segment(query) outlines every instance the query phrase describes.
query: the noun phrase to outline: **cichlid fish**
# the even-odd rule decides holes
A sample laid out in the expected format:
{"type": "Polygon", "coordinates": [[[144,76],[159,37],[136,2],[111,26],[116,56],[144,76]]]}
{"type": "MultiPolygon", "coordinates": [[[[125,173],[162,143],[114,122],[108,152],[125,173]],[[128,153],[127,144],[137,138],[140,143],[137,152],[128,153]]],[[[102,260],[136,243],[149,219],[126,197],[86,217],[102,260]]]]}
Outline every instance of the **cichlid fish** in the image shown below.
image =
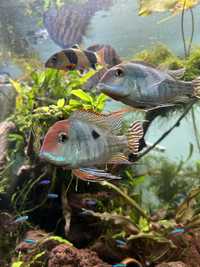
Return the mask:
{"type": "Polygon", "coordinates": [[[59,121],[52,126],[48,131],[44,139],[44,141],[40,151],[40,158],[44,159],[58,166],[64,166],[69,169],[73,169],[75,175],[84,180],[89,180],[98,179],[95,177],[103,177],[106,179],[119,179],[119,177],[114,176],[103,171],[89,168],[88,167],[105,164],[131,164],[126,154],[131,153],[138,154],[139,141],[143,136],[143,130],[141,122],[134,122],[129,129],[127,135],[120,135],[119,132],[122,126],[122,117],[125,112],[116,112],[106,115],[89,111],[79,110],[81,111],[76,111],[66,120],[59,121]]]}
{"type": "Polygon", "coordinates": [[[83,70],[92,68],[95,69],[97,64],[104,64],[104,62],[102,61],[100,56],[95,52],[87,50],[83,50],[76,45],[71,48],[64,50],[61,51],[53,55],[46,61],[45,66],[45,67],[50,68],[67,71],[70,70],[79,70],[83,71],[83,70]]]}
{"type": "Polygon", "coordinates": [[[59,8],[51,7],[44,13],[43,18],[44,25],[48,32],[52,40],[61,47],[65,49],[71,47],[75,44],[78,43],[78,44],[82,43],[83,38],[86,34],[92,18],[98,11],[104,10],[108,10],[113,4],[113,0],[88,0],[84,1],[81,1],[82,3],[76,1],[70,4],[66,4],[59,8]]]}
{"type": "Polygon", "coordinates": [[[191,82],[179,81],[182,71],[178,70],[176,71],[163,71],[141,62],[130,62],[120,64],[108,70],[101,79],[97,87],[100,92],[102,92],[116,100],[136,108],[149,108],[167,106],[182,103],[188,103],[192,99],[198,99],[200,95],[200,77],[191,82]]]}

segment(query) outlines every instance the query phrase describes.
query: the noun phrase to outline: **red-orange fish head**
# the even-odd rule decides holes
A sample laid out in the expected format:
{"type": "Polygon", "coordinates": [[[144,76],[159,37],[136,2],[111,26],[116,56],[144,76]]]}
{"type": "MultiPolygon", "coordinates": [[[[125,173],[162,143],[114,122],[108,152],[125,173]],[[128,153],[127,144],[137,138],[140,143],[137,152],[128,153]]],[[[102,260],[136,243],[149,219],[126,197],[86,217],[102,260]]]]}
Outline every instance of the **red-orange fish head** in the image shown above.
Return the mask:
{"type": "Polygon", "coordinates": [[[40,155],[39,153],[40,158],[59,166],[63,166],[67,165],[66,160],[64,153],[65,146],[69,138],[70,121],[66,120],[62,120],[55,123],[48,131],[44,139],[42,146],[40,150],[40,155]]]}

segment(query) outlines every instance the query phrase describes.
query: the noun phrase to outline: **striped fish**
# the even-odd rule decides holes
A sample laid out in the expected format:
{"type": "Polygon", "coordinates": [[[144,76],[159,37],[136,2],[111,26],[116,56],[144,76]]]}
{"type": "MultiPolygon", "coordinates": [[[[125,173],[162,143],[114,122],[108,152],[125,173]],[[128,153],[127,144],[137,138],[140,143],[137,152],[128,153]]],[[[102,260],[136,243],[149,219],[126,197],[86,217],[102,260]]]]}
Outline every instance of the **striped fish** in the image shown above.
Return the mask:
{"type": "Polygon", "coordinates": [[[104,64],[104,62],[102,61],[100,56],[95,52],[87,50],[83,50],[76,45],[71,48],[63,50],[53,55],[46,61],[45,66],[45,67],[50,68],[67,71],[70,70],[75,70],[75,69],[83,71],[91,68],[96,69],[96,65],[99,64],[104,64]]]}
{"type": "Polygon", "coordinates": [[[108,115],[101,114],[88,111],[75,111],[67,120],[59,121],[52,126],[47,133],[40,151],[40,158],[41,158],[57,166],[65,166],[66,168],[74,170],[75,175],[84,180],[93,180],[103,176],[106,179],[115,179],[115,176],[107,174],[106,172],[89,168],[87,167],[93,167],[97,165],[108,164],[132,164],[128,159],[129,153],[138,154],[139,141],[143,136],[143,130],[141,122],[134,122],[130,127],[126,135],[120,135],[119,132],[122,127],[122,116],[124,115],[124,111],[115,112],[108,115]]]}
{"type": "Polygon", "coordinates": [[[82,41],[84,35],[85,35],[91,19],[95,14],[98,11],[107,9],[112,6],[114,0],[88,0],[81,3],[77,3],[67,4],[58,9],[54,8],[56,7],[51,8],[44,13],[43,18],[44,25],[53,41],[61,47],[66,48],[72,47],[75,43],[80,44],[82,41]]]}
{"type": "Polygon", "coordinates": [[[120,63],[121,61],[115,49],[108,45],[94,45],[90,47],[86,50],[82,50],[78,45],[75,45],[71,48],[69,48],[61,51],[52,55],[46,62],[44,67],[57,69],[66,71],[69,70],[73,70],[75,69],[83,71],[91,68],[96,69],[96,65],[99,64],[107,67],[111,67],[115,65],[120,63]]]}
{"type": "Polygon", "coordinates": [[[89,91],[91,89],[96,87],[100,80],[103,76],[108,70],[110,68],[121,63],[122,61],[115,49],[111,46],[109,45],[101,45],[98,44],[88,47],[88,50],[94,51],[94,52],[98,53],[99,57],[100,57],[102,62],[103,62],[104,67],[96,72],[92,77],[90,77],[84,85],[84,89],[89,91]]]}

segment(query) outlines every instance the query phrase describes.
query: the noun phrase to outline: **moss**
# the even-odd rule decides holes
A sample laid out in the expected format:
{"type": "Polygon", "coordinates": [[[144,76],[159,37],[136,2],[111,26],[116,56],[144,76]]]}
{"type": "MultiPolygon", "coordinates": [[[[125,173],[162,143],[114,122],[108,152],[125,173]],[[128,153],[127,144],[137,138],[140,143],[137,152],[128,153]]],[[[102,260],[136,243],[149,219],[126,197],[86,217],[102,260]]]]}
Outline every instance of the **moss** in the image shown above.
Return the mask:
{"type": "Polygon", "coordinates": [[[190,56],[186,61],[185,66],[186,66],[186,70],[185,77],[184,75],[185,80],[192,80],[196,78],[196,77],[200,75],[200,47],[196,47],[198,48],[193,49],[190,56]]]}
{"type": "Polygon", "coordinates": [[[158,45],[148,50],[144,50],[141,52],[135,55],[134,58],[136,60],[142,60],[148,63],[149,63],[153,64],[157,66],[164,63],[166,61],[170,59],[179,59],[163,44],[158,44],[158,45]]]}
{"type": "Polygon", "coordinates": [[[189,81],[194,79],[198,76],[200,76],[200,47],[197,47],[193,49],[190,56],[185,60],[184,58],[180,58],[173,54],[166,46],[162,44],[158,44],[157,46],[148,50],[144,50],[134,56],[134,60],[141,60],[154,65],[157,66],[168,69],[177,69],[185,67],[186,71],[185,70],[184,80],[189,81]]]}

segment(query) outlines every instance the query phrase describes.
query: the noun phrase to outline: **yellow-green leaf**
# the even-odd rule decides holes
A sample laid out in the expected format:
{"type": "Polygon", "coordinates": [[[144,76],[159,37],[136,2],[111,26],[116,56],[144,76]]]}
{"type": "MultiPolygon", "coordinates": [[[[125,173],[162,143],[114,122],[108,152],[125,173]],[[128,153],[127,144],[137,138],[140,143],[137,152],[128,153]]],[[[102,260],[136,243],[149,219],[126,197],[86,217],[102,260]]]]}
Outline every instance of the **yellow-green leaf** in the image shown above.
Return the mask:
{"type": "Polygon", "coordinates": [[[70,93],[75,96],[76,96],[81,99],[87,102],[93,103],[91,102],[93,101],[91,96],[83,91],[84,90],[78,89],[76,90],[74,90],[70,93]]]}
{"type": "Polygon", "coordinates": [[[63,108],[65,104],[65,100],[63,97],[61,100],[60,98],[57,102],[57,106],[60,108],[63,108]]]}
{"type": "Polygon", "coordinates": [[[10,79],[10,82],[18,94],[21,94],[23,91],[23,89],[20,83],[14,80],[10,79]]]}
{"type": "Polygon", "coordinates": [[[18,267],[22,266],[23,262],[21,261],[16,262],[12,263],[11,267],[18,267]]]}

